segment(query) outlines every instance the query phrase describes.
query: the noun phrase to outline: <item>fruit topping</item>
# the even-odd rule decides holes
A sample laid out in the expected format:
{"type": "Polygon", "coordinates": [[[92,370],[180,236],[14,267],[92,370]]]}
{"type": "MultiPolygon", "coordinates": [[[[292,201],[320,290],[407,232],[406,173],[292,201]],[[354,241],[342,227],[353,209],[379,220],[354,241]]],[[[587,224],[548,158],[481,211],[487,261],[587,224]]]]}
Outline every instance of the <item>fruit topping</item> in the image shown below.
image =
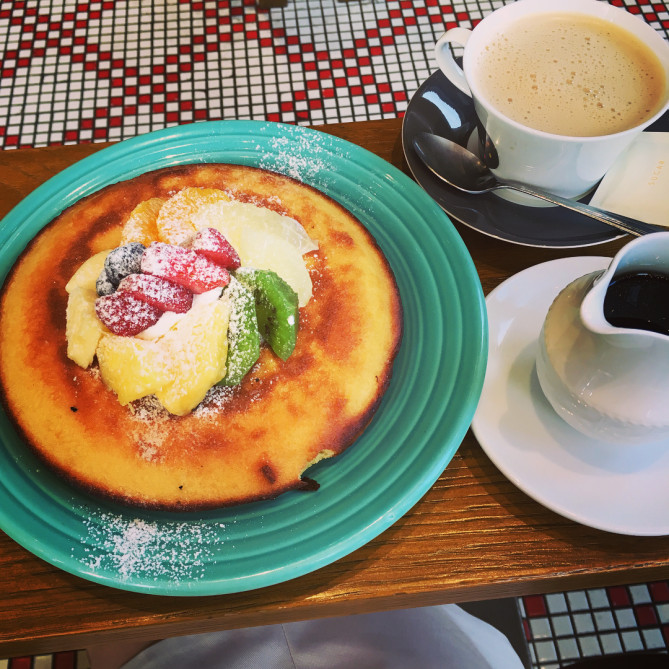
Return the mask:
{"type": "Polygon", "coordinates": [[[109,281],[116,288],[121,280],[128,275],[141,272],[140,266],[141,260],[146,247],[142,244],[138,242],[133,242],[113,249],[107,256],[103,265],[109,281]]]}
{"type": "Polygon", "coordinates": [[[236,273],[236,277],[248,288],[253,291],[256,305],[256,313],[259,331],[278,357],[285,361],[292,353],[296,344],[299,320],[298,297],[294,290],[277,274],[270,270],[259,270],[242,268],[236,273]]]}
{"type": "Polygon", "coordinates": [[[123,336],[132,337],[157,322],[161,315],[161,311],[155,307],[126,293],[116,292],[111,295],[98,297],[95,303],[95,311],[101,322],[114,334],[123,336]]]}
{"type": "Polygon", "coordinates": [[[240,255],[245,266],[271,271],[275,273],[297,293],[299,306],[305,306],[312,297],[312,284],[310,274],[298,249],[287,241],[277,236],[263,235],[258,231],[249,228],[242,231],[242,246],[240,250],[240,255]]]}
{"type": "Polygon", "coordinates": [[[178,192],[167,199],[155,198],[140,203],[132,212],[122,231],[122,247],[100,252],[82,264],[67,284],[68,298],[66,332],[69,358],[86,369],[96,356],[104,383],[116,392],[121,405],[152,393],[171,414],[183,415],[194,408],[214,384],[233,387],[241,383],[259,359],[263,340],[279,359],[286,360],[296,347],[300,307],[310,299],[312,291],[310,274],[302,255],[319,247],[295,220],[249,203],[231,202],[223,190],[191,187],[178,192]]]}
{"type": "Polygon", "coordinates": [[[131,242],[137,242],[141,243],[145,246],[158,239],[158,231],[156,221],[161,207],[165,200],[163,198],[156,197],[141,202],[135,207],[126,221],[122,231],[121,244],[125,245],[131,242]]]}
{"type": "Polygon", "coordinates": [[[192,222],[192,217],[202,206],[229,199],[223,190],[212,188],[188,187],[179,191],[169,198],[161,207],[156,222],[159,240],[172,244],[180,244],[189,242],[198,230],[192,222]]]}
{"type": "Polygon", "coordinates": [[[240,267],[241,263],[239,256],[233,247],[219,231],[213,228],[204,228],[197,233],[190,247],[193,250],[225,268],[234,270],[240,267]]]}
{"type": "Polygon", "coordinates": [[[132,274],[122,279],[116,291],[128,294],[147,303],[163,312],[168,311],[179,313],[185,313],[191,308],[193,301],[193,293],[183,286],[159,277],[148,274],[132,274]]]}
{"type": "Polygon", "coordinates": [[[261,339],[258,327],[255,302],[253,292],[232,276],[231,281],[225,291],[223,299],[230,300],[230,312],[228,328],[228,346],[225,377],[217,384],[231,387],[238,385],[260,357],[260,349],[261,339]]]}
{"type": "Polygon", "coordinates": [[[94,290],[96,279],[100,273],[104,266],[104,262],[110,250],[105,250],[97,253],[84,262],[76,271],[65,286],[66,291],[70,293],[76,288],[85,288],[89,290],[94,290]]]}
{"type": "Polygon", "coordinates": [[[186,414],[196,407],[204,398],[209,389],[216,384],[224,376],[227,354],[228,306],[222,300],[218,300],[207,308],[194,308],[160,340],[160,345],[167,354],[163,354],[158,360],[158,364],[165,364],[165,358],[170,361],[170,373],[172,382],[156,393],[156,397],[169,412],[178,415],[186,414]]]}
{"type": "Polygon", "coordinates": [[[105,270],[104,266],[96,280],[95,286],[97,295],[100,296],[110,295],[115,291],[115,287],[109,279],[106,269],[105,270]]]}
{"type": "Polygon", "coordinates": [[[230,276],[227,270],[192,250],[159,242],[154,242],[145,251],[141,260],[141,272],[164,278],[187,288],[194,293],[199,294],[217,287],[225,287],[229,282],[230,276]]]}
{"type": "Polygon", "coordinates": [[[170,382],[170,367],[164,363],[165,358],[154,342],[128,337],[121,337],[106,333],[101,339],[96,352],[101,377],[106,386],[115,392],[121,405],[125,405],[132,401],[158,392],[170,382]]]}
{"type": "Polygon", "coordinates": [[[79,286],[73,288],[68,297],[66,312],[66,326],[67,354],[70,359],[83,368],[87,368],[93,361],[99,341],[104,332],[104,328],[100,320],[96,317],[95,306],[97,296],[94,290],[89,287],[79,286]]]}
{"type": "Polygon", "coordinates": [[[294,219],[271,210],[246,202],[230,201],[232,202],[220,202],[200,208],[193,218],[193,222],[198,229],[209,227],[219,230],[235,249],[239,255],[243,266],[273,270],[298,293],[300,307],[305,306],[312,295],[312,284],[310,275],[302,255],[317,250],[319,245],[309,237],[305,229],[294,219]]]}
{"type": "Polygon", "coordinates": [[[200,403],[209,389],[219,381],[224,374],[227,351],[228,310],[226,302],[218,300],[206,308],[193,307],[164,337],[154,341],[104,334],[96,351],[103,382],[116,393],[122,405],[153,393],[166,410],[175,415],[184,415],[200,403]]]}

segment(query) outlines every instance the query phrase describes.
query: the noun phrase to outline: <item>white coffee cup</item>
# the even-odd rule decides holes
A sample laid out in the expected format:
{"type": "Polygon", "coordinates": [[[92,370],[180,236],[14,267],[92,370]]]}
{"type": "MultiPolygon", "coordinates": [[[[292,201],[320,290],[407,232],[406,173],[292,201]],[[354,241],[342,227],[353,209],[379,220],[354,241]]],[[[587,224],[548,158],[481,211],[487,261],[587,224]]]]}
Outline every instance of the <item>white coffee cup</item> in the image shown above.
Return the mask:
{"type": "MultiPolygon", "coordinates": [[[[569,198],[578,198],[592,189],[614,163],[616,159],[645,128],[659,118],[669,107],[669,44],[648,24],[631,14],[599,0],[518,0],[489,14],[473,30],[457,27],[447,31],[436,43],[435,52],[437,62],[442,71],[454,85],[472,98],[477,115],[496,150],[499,164],[491,167],[498,178],[524,182],[569,198]],[[583,137],[573,137],[546,132],[528,127],[504,115],[482,93],[480,82],[483,75],[477,61],[477,54],[512,23],[537,13],[583,13],[609,21],[635,35],[651,48],[662,64],[665,76],[665,98],[661,108],[654,115],[635,127],[613,134],[583,137]],[[451,44],[464,46],[463,67],[459,66],[453,56],[451,44]]],[[[523,203],[529,202],[521,196],[523,203]]]]}

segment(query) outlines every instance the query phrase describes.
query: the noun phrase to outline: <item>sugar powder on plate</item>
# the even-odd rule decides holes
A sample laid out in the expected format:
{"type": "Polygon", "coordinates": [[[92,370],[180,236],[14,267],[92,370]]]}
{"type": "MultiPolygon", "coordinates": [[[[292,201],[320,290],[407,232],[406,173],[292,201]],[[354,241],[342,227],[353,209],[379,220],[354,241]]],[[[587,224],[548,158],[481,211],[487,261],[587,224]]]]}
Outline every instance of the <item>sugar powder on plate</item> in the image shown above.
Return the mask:
{"type": "Polygon", "coordinates": [[[329,155],[322,145],[323,138],[319,134],[306,133],[297,126],[286,126],[283,136],[272,138],[268,152],[262,156],[258,167],[280,172],[299,181],[307,183],[317,178],[320,172],[329,166],[330,160],[329,155]]]}
{"type": "Polygon", "coordinates": [[[184,580],[197,580],[205,575],[206,565],[216,552],[216,547],[223,544],[221,532],[226,526],[220,523],[163,521],[152,521],[104,512],[93,518],[84,521],[89,536],[83,538],[84,554],[80,561],[93,572],[116,572],[123,579],[138,579],[167,580],[174,583],[184,580]]]}

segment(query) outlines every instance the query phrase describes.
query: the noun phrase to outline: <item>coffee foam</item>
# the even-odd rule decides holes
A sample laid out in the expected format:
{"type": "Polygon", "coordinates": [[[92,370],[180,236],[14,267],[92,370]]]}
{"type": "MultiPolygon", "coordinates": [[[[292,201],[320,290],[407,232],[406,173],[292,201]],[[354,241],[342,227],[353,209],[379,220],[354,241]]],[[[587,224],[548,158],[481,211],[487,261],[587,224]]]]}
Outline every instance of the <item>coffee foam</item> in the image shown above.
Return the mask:
{"type": "Polygon", "coordinates": [[[477,71],[486,74],[478,78],[483,95],[503,114],[524,125],[551,133],[572,136],[598,136],[619,132],[641,124],[657,112],[665,99],[665,74],[659,59],[646,44],[626,30],[601,19],[574,13],[550,13],[518,20],[484,48],[478,56],[477,71]]]}

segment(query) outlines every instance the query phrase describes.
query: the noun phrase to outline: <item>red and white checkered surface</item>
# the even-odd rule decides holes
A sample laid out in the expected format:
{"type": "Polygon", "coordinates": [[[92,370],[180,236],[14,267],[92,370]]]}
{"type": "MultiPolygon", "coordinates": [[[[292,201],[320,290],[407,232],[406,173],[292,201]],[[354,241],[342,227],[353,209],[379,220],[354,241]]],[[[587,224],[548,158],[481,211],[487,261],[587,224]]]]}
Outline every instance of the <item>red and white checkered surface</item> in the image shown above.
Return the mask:
{"type": "MultiPolygon", "coordinates": [[[[435,69],[432,53],[435,40],[445,29],[458,25],[473,27],[484,15],[511,0],[289,0],[287,7],[260,11],[253,0],[89,0],[0,0],[0,147],[6,149],[98,141],[116,141],[169,126],[205,120],[230,119],[261,119],[306,125],[402,116],[414,91],[435,69]]],[[[535,667],[551,669],[575,658],[621,651],[669,648],[669,584],[662,582],[646,585],[590,590],[518,599],[535,667]]],[[[71,669],[89,666],[83,653],[64,653],[0,661],[0,669],[71,669]]],[[[611,0],[648,21],[659,32],[669,37],[669,1],[611,0]]]]}
{"type": "MultiPolygon", "coordinates": [[[[362,120],[402,115],[413,92],[435,68],[432,53],[434,41],[446,28],[459,24],[469,28],[505,0],[348,0],[290,0],[285,8],[259,11],[254,0],[159,0],[149,3],[138,0],[1,0],[0,5],[0,147],[7,148],[118,140],[172,125],[215,119],[259,119],[304,124],[362,120]]],[[[648,0],[613,0],[640,15],[665,34],[669,27],[668,3],[652,3],[648,0]]]]}
{"type": "MultiPolygon", "coordinates": [[[[652,652],[666,652],[669,647],[669,581],[660,581],[647,584],[599,588],[546,595],[527,596],[520,599],[521,615],[534,669],[556,669],[582,659],[625,653],[652,652]]],[[[638,669],[644,669],[641,662],[638,669]]]]}

